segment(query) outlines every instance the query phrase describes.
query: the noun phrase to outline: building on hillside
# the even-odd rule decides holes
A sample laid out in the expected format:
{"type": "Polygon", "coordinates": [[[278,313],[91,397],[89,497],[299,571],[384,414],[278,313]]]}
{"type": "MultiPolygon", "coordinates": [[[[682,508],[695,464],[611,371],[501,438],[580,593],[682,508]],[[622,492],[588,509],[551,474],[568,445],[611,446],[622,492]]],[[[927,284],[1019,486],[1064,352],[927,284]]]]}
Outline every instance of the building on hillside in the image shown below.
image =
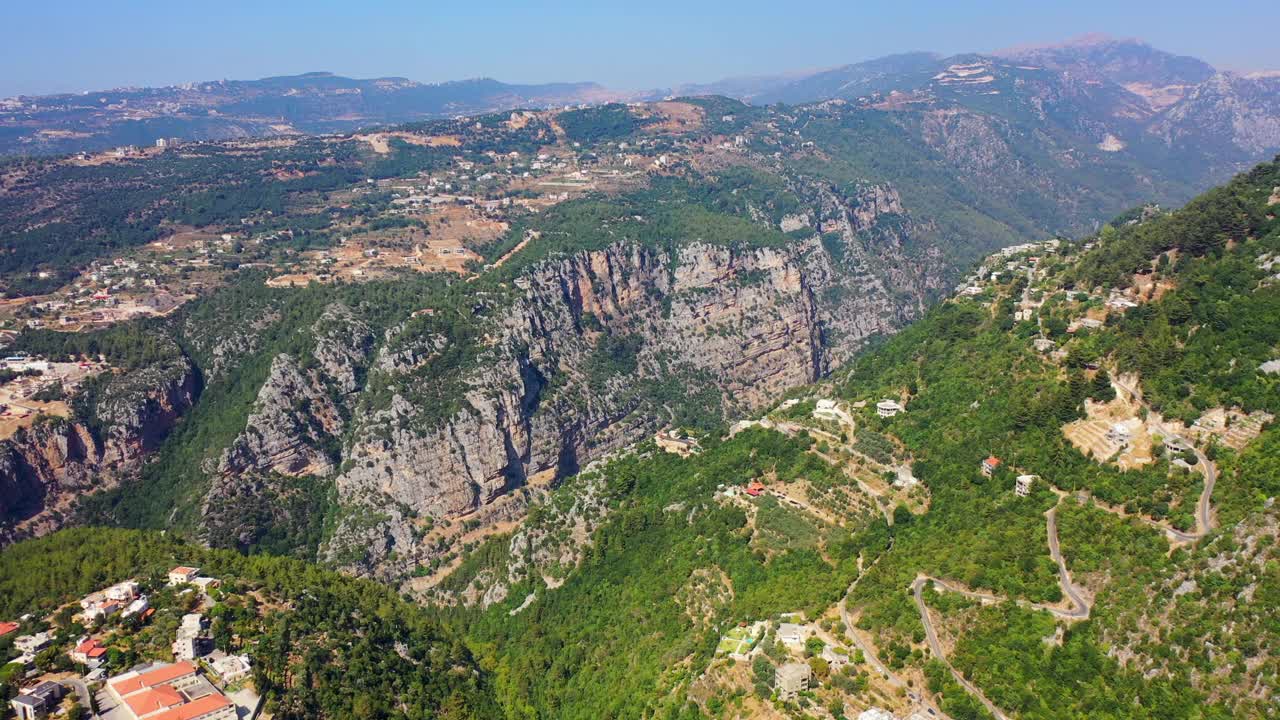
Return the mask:
{"type": "Polygon", "coordinates": [[[830,668],[834,669],[838,669],[847,665],[850,661],[850,657],[847,651],[843,648],[838,648],[831,646],[825,646],[821,654],[821,658],[827,662],[830,668]]]}
{"type": "Polygon", "coordinates": [[[786,645],[793,647],[803,647],[805,643],[812,633],[812,629],[809,626],[792,623],[781,623],[778,629],[777,636],[779,640],[786,645]]]}
{"type": "Polygon", "coordinates": [[[172,644],[171,648],[176,660],[190,662],[209,653],[211,643],[210,639],[204,636],[205,624],[204,617],[198,613],[190,613],[183,616],[182,623],[177,631],[175,640],[172,644]]]}
{"type": "Polygon", "coordinates": [[[981,466],[981,471],[984,476],[990,477],[997,471],[1002,462],[998,457],[990,456],[983,460],[981,466]]]}
{"type": "Polygon", "coordinates": [[[143,671],[131,671],[106,681],[107,692],[119,705],[120,715],[129,720],[236,720],[237,714],[235,706],[206,679],[198,674],[195,666],[188,662],[181,662],[170,665],[159,665],[143,671]]]}
{"type": "Polygon", "coordinates": [[[847,412],[840,408],[835,400],[827,399],[820,399],[816,403],[812,416],[817,419],[835,422],[850,422],[852,421],[847,412]]]}
{"type": "Polygon", "coordinates": [[[696,440],[682,435],[678,430],[671,430],[661,431],[655,435],[655,442],[660,449],[666,452],[676,454],[683,457],[698,453],[701,449],[696,440]]]}
{"type": "Polygon", "coordinates": [[[58,683],[50,681],[44,681],[32,687],[25,689],[17,696],[11,700],[11,706],[19,720],[36,720],[44,717],[56,710],[66,692],[65,688],[58,683]]]}
{"type": "Polygon", "coordinates": [[[84,637],[75,647],[68,651],[68,655],[73,662],[83,665],[92,669],[99,667],[105,660],[108,651],[97,638],[84,637]]]}
{"type": "Polygon", "coordinates": [[[1052,340],[1045,338],[1038,338],[1033,341],[1033,346],[1037,352],[1046,353],[1051,351],[1056,347],[1056,343],[1052,340]]]}
{"type": "Polygon", "coordinates": [[[6,636],[18,630],[20,624],[12,622],[0,622],[0,637],[6,636]]]}
{"type": "Polygon", "coordinates": [[[122,612],[121,616],[126,618],[135,615],[139,615],[145,613],[150,607],[147,597],[142,596],[132,601],[122,612]]]}
{"type": "Polygon", "coordinates": [[[778,667],[775,672],[774,687],[779,698],[784,701],[794,700],[800,693],[808,690],[811,677],[811,668],[805,663],[788,663],[778,667]]]}
{"type": "Polygon", "coordinates": [[[199,576],[199,568],[180,566],[169,571],[168,576],[168,581],[170,585],[179,585],[192,583],[199,576]]]}
{"type": "Polygon", "coordinates": [[[873,707],[864,711],[858,715],[857,720],[896,720],[896,718],[892,713],[879,708],[873,707]]]}
{"type": "Polygon", "coordinates": [[[232,683],[249,676],[252,670],[252,664],[248,657],[243,655],[228,655],[212,662],[211,666],[214,672],[218,674],[225,683],[232,683]]]}
{"type": "Polygon", "coordinates": [[[904,407],[896,401],[891,399],[885,399],[877,403],[876,407],[878,416],[884,418],[890,418],[895,416],[904,410],[904,407]]]}
{"type": "Polygon", "coordinates": [[[1015,492],[1018,497],[1027,497],[1030,493],[1037,476],[1033,475],[1020,475],[1016,478],[1015,485],[1015,492]]]}
{"type": "Polygon", "coordinates": [[[22,653],[36,653],[50,645],[51,637],[47,632],[41,632],[30,635],[26,635],[15,638],[13,644],[15,649],[22,653]]]}
{"type": "Polygon", "coordinates": [[[1106,436],[1107,440],[1113,443],[1121,446],[1125,446],[1129,445],[1131,438],[1130,430],[1126,424],[1122,423],[1113,423],[1107,431],[1106,436]]]}
{"type": "Polygon", "coordinates": [[[765,489],[764,484],[757,480],[753,480],[746,486],[745,491],[747,494],[753,497],[757,497],[762,494],[765,489]]]}

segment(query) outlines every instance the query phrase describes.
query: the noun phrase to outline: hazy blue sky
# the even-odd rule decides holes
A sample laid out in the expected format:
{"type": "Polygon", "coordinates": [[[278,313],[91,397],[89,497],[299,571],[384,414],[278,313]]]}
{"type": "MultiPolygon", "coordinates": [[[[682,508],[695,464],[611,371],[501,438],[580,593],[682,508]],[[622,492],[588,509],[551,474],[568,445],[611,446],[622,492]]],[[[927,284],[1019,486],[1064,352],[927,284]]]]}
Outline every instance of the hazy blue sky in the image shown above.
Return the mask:
{"type": "Polygon", "coordinates": [[[1140,37],[1165,50],[1197,56],[1227,69],[1280,68],[1280,2],[1227,0],[1074,0],[1070,2],[1003,0],[937,2],[837,0],[825,2],[739,0],[599,2],[437,2],[433,0],[217,0],[2,0],[3,38],[0,42],[0,96],[109,88],[128,85],[164,85],[196,80],[239,79],[322,70],[360,77],[395,75],[429,82],[485,76],[511,82],[595,80],[617,88],[642,89],[742,75],[831,66],[907,50],[986,51],[1016,44],[1052,42],[1090,31],[1140,37]]]}

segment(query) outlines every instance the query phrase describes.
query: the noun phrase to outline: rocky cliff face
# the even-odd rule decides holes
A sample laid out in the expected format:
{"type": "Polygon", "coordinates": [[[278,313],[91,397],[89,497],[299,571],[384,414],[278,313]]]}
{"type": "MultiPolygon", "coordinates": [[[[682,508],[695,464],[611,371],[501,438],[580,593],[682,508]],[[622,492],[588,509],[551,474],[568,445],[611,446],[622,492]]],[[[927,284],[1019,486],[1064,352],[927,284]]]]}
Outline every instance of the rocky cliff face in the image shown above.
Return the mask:
{"type": "Polygon", "coordinates": [[[415,543],[428,520],[466,517],[533,479],[564,476],[586,463],[684,417],[691,404],[718,415],[751,411],[789,388],[814,381],[849,356],[873,334],[892,331],[914,313],[932,282],[928,254],[909,263],[904,245],[911,224],[898,217],[893,229],[872,233],[880,217],[903,213],[893,188],[869,186],[860,197],[822,196],[822,230],[840,246],[838,263],[816,236],[787,247],[740,249],[692,243],[673,251],[621,244],[544,263],[516,280],[517,298],[492,322],[481,359],[464,377],[460,410],[443,420],[428,418],[413,398],[416,384],[441,381],[413,374],[422,357],[442,350],[443,338],[390,338],[372,365],[393,390],[390,401],[360,417],[351,433],[342,469],[335,481],[340,511],[336,529],[322,549],[322,556],[355,572],[400,576],[438,551],[415,543]]]}
{"type": "Polygon", "coordinates": [[[303,517],[325,503],[325,498],[310,497],[318,489],[314,483],[298,482],[300,478],[325,478],[336,470],[341,440],[348,426],[355,395],[359,391],[373,341],[372,331],[349,307],[335,302],[325,308],[319,319],[308,329],[315,342],[313,352],[303,362],[286,352],[275,356],[244,429],[222,454],[216,466],[205,469],[213,479],[203,502],[204,538],[212,545],[248,548],[271,531],[308,525],[314,518],[303,517]]]}
{"type": "Polygon", "coordinates": [[[112,377],[98,399],[91,422],[50,418],[43,420],[0,443],[0,544],[53,531],[61,526],[78,496],[111,487],[137,469],[147,454],[155,449],[194,401],[195,379],[192,367],[184,360],[173,360],[112,377]]]}

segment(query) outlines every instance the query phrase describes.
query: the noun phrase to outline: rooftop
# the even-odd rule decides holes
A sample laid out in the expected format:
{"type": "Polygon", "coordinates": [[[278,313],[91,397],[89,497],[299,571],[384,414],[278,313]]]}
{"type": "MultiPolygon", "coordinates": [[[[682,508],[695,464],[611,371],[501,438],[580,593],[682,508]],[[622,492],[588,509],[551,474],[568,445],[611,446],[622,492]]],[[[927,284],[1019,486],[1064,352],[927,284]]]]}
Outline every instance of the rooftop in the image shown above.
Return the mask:
{"type": "Polygon", "coordinates": [[[181,662],[146,671],[138,674],[122,676],[113,680],[108,683],[119,695],[124,696],[148,688],[167,683],[195,672],[194,666],[187,662],[181,662]]]}

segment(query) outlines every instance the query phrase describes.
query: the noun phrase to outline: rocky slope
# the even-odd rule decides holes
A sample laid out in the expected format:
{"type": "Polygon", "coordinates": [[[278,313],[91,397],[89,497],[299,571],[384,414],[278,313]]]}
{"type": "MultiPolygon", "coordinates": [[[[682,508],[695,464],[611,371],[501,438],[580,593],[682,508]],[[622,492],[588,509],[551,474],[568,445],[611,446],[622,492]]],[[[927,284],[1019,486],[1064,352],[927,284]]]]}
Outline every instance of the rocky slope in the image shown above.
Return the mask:
{"type": "Polygon", "coordinates": [[[137,470],[148,454],[156,449],[195,399],[196,381],[192,366],[184,360],[174,360],[115,376],[107,382],[92,411],[92,417],[69,420],[48,418],[0,443],[0,543],[51,531],[63,525],[77,496],[111,487],[137,470]]]}
{"type": "MultiPolygon", "coordinates": [[[[837,268],[816,238],[782,249],[736,250],[693,242],[670,255],[661,250],[619,244],[544,264],[516,281],[520,298],[499,317],[479,368],[466,378],[463,408],[440,424],[424,423],[419,406],[410,401],[413,366],[392,360],[387,370],[398,389],[388,406],[365,418],[353,436],[345,470],[336,479],[339,500],[346,510],[323,555],[356,571],[403,572],[428,559],[412,541],[422,520],[463,517],[539,476],[559,477],[678,418],[688,399],[717,415],[754,409],[789,388],[816,380],[874,334],[891,331],[914,312],[916,304],[900,305],[885,288],[883,275],[870,273],[871,254],[855,240],[858,226],[870,226],[878,214],[898,210],[893,192],[882,189],[829,225],[850,240],[849,268],[837,268]],[[630,357],[614,358],[614,366],[600,370],[602,350],[621,337],[629,344],[630,357]]],[[[929,280],[925,273],[898,287],[918,300],[929,280]]],[[[887,244],[876,249],[876,264],[902,251],[887,244]]]]}
{"type": "Polygon", "coordinates": [[[461,519],[483,526],[518,517],[534,490],[669,424],[708,422],[759,407],[792,387],[815,381],[876,335],[891,332],[915,315],[943,280],[942,261],[912,237],[928,229],[909,215],[892,185],[868,185],[847,194],[809,187],[811,203],[783,224],[823,231],[778,247],[734,247],[693,241],[666,247],[625,242],[550,258],[517,274],[503,293],[475,292],[475,311],[485,315],[473,347],[460,337],[433,330],[430,315],[411,318],[377,334],[353,309],[334,303],[308,330],[316,339],[312,354],[277,353],[242,431],[207,469],[212,481],[204,500],[203,534],[211,543],[250,546],[279,526],[295,526],[316,509],[307,498],[332,487],[335,508],[321,556],[351,571],[398,578],[449,550],[422,539],[433,524],[461,519]],[[442,366],[454,352],[471,360],[442,366]]]}

